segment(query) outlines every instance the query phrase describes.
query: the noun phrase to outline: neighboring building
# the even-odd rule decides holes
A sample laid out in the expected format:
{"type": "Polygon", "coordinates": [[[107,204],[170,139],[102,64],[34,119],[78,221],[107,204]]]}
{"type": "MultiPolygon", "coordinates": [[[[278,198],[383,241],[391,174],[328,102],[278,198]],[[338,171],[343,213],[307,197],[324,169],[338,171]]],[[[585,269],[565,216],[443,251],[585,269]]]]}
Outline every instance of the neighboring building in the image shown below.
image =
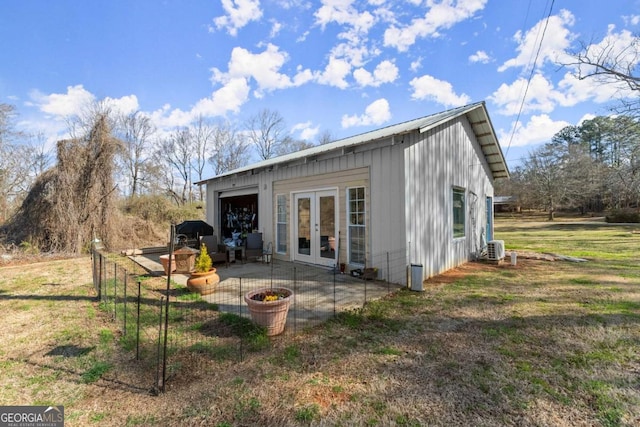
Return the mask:
{"type": "Polygon", "coordinates": [[[493,234],[493,185],[495,178],[508,178],[508,169],[484,103],[480,102],[417,119],[257,163],[203,181],[207,186],[207,220],[223,238],[244,230],[257,230],[263,233],[264,242],[273,242],[274,259],[332,266],[345,262],[348,268],[377,267],[381,278],[405,284],[408,265],[422,264],[424,278],[438,274],[477,257],[493,234]]]}

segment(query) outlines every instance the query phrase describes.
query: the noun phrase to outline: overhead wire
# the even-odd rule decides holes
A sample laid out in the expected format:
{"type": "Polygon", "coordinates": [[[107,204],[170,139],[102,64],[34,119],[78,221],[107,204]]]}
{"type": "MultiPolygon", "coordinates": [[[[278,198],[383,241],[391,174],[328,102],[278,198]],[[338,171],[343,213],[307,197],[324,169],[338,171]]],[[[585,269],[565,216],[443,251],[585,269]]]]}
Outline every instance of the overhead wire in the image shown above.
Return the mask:
{"type": "MultiPolygon", "coordinates": [[[[555,0],[551,0],[551,3],[540,38],[538,42],[538,46],[535,57],[531,66],[530,72],[525,86],[524,94],[521,101],[516,119],[514,124],[505,155],[505,157],[507,156],[515,135],[518,126],[530,85],[532,79],[535,71],[537,62],[541,49],[548,25],[550,17],[551,16],[555,0]]],[[[536,39],[538,38],[536,35],[536,39]]]]}

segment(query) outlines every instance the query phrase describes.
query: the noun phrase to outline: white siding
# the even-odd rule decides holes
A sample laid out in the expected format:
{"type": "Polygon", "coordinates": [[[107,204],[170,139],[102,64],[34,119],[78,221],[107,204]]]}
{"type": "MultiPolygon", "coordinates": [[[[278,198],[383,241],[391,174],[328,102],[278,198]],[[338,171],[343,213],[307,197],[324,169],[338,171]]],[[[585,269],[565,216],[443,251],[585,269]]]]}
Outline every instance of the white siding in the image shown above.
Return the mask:
{"type": "Polygon", "coordinates": [[[485,198],[492,195],[492,183],[488,175],[488,166],[477,145],[469,123],[464,116],[421,135],[420,141],[408,147],[405,151],[406,172],[405,191],[407,201],[406,218],[406,232],[410,239],[410,262],[423,264],[425,278],[438,274],[472,259],[479,247],[480,233],[486,223],[485,207],[485,198]],[[454,186],[466,189],[466,229],[464,238],[454,240],[452,229],[452,190],[454,186]],[[470,210],[475,203],[476,215],[475,228],[471,223],[470,210]]]}
{"type": "MultiPolygon", "coordinates": [[[[295,192],[323,189],[336,189],[338,198],[337,203],[340,236],[339,245],[339,258],[343,263],[347,258],[347,222],[346,189],[350,187],[365,187],[367,206],[369,202],[369,168],[353,168],[315,175],[298,177],[274,182],[273,189],[274,201],[277,194],[283,194],[287,199],[287,222],[289,226],[287,252],[283,255],[274,253],[274,258],[278,259],[290,260],[293,246],[293,240],[291,207],[291,195],[295,192]]],[[[367,217],[365,221],[367,225],[366,236],[369,232],[369,207],[366,206],[367,217]]],[[[370,252],[370,239],[367,239],[367,252],[370,252]]],[[[274,229],[275,225],[275,205],[274,207],[274,229]]]]}
{"type": "Polygon", "coordinates": [[[346,209],[344,188],[365,182],[367,202],[367,266],[377,267],[381,278],[402,284],[406,281],[407,267],[410,263],[423,263],[425,279],[469,260],[479,248],[480,234],[486,223],[485,198],[493,195],[493,184],[489,167],[476,140],[467,117],[463,115],[422,134],[416,131],[356,146],[352,152],[342,154],[334,152],[319,155],[312,159],[297,159],[295,164],[275,164],[272,170],[262,170],[254,175],[250,169],[241,175],[231,175],[207,181],[207,221],[216,227],[219,222],[218,191],[257,186],[259,190],[258,209],[259,228],[263,233],[265,241],[275,242],[275,194],[287,194],[288,201],[291,191],[311,190],[324,186],[339,188],[340,229],[345,240],[346,209]],[[452,186],[463,187],[466,191],[466,238],[454,241],[452,234],[452,186]],[[473,198],[471,191],[476,195],[476,227],[472,228],[468,210],[473,198]],[[356,174],[358,179],[351,180],[349,170],[356,174]]]}

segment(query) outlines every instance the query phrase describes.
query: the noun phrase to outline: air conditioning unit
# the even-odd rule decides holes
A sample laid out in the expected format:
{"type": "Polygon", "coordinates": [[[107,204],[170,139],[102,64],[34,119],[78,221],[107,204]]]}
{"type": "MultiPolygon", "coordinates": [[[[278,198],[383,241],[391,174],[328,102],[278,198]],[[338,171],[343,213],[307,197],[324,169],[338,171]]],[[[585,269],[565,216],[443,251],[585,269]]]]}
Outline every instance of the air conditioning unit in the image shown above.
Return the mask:
{"type": "Polygon", "coordinates": [[[501,260],[505,257],[504,240],[494,240],[487,243],[488,247],[487,246],[488,259],[493,261],[497,261],[501,260]]]}

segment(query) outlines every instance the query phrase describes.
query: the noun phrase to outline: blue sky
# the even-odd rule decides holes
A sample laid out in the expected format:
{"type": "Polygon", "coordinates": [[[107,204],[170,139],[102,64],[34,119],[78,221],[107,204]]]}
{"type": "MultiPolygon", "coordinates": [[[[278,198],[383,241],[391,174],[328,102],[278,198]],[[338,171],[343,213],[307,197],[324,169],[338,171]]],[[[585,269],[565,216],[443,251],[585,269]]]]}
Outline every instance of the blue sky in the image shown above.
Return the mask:
{"type": "Polygon", "coordinates": [[[511,168],[531,149],[547,141],[562,127],[596,115],[607,115],[612,98],[629,95],[622,89],[574,79],[570,68],[558,66],[582,43],[625,47],[640,30],[640,0],[529,0],[375,0],[361,1],[339,0],[310,1],[298,0],[3,0],[0,4],[0,102],[16,105],[19,128],[29,133],[43,133],[50,144],[66,135],[66,117],[77,113],[92,100],[105,99],[122,112],[141,110],[151,116],[156,126],[167,131],[190,123],[197,115],[226,119],[239,125],[265,107],[281,113],[294,137],[314,142],[321,132],[328,131],[338,139],[484,99],[511,168]],[[537,50],[539,54],[524,104],[524,91],[537,50]],[[514,129],[519,110],[521,118],[514,129]]]}

